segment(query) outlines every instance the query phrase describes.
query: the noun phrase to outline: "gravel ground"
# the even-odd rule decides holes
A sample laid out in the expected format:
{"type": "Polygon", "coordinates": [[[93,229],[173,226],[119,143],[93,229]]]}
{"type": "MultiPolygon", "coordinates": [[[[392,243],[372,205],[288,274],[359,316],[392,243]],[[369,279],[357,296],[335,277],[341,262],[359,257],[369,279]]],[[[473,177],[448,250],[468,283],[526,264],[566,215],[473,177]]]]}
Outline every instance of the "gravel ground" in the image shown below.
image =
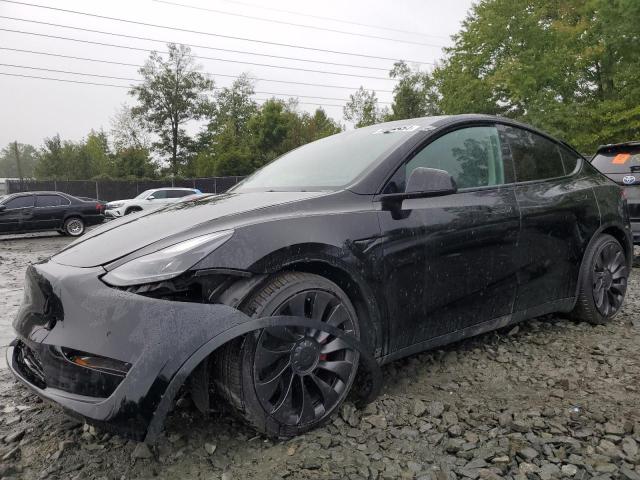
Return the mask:
{"type": "MultiPolygon", "coordinates": [[[[130,479],[158,477],[176,479],[424,479],[435,480],[460,479],[618,479],[640,480],[640,359],[637,354],[640,341],[640,268],[635,268],[624,309],[610,325],[596,327],[551,315],[384,366],[385,385],[382,396],[362,411],[346,403],[330,425],[283,443],[264,439],[234,419],[225,409],[206,418],[196,412],[188,399],[181,400],[167,422],[166,433],[154,447],[137,444],[66,418],[59,408],[45,404],[10,379],[6,370],[0,370],[0,478],[53,479],[130,479]]],[[[8,336],[7,326],[16,309],[26,262],[51,253],[69,240],[59,237],[0,240],[0,269],[0,301],[0,333],[3,343],[8,336]]]]}

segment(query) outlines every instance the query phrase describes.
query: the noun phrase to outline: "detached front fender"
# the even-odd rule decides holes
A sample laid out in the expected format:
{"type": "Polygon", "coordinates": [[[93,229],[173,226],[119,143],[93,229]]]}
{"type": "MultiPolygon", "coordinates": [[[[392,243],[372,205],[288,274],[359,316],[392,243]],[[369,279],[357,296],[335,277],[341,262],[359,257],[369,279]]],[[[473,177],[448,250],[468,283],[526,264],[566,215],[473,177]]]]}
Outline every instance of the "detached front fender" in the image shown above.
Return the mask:
{"type": "Polygon", "coordinates": [[[7,349],[8,365],[16,377],[43,398],[59,404],[69,412],[133,437],[153,440],[159,432],[179,388],[197,365],[224,343],[252,331],[277,324],[321,329],[340,338],[361,353],[363,365],[374,374],[373,396],[379,387],[379,371],[367,348],[340,330],[305,318],[289,317],[273,317],[254,319],[231,307],[224,305],[161,300],[110,288],[99,280],[102,269],[70,267],[48,262],[28,268],[23,304],[13,325],[19,338],[12,348],[7,349]],[[131,365],[129,371],[110,388],[101,391],[86,389],[90,384],[104,384],[104,374],[72,363],[61,353],[65,348],[109,358],[131,365]],[[20,357],[26,347],[40,363],[45,385],[33,382],[20,357]]]}
{"type": "Polygon", "coordinates": [[[272,327],[300,327],[314,329],[326,332],[340,339],[351,348],[359,352],[361,374],[367,375],[364,390],[359,392],[360,404],[367,404],[374,400],[379,393],[382,385],[382,374],[379,365],[363,344],[354,337],[335,327],[320,321],[296,316],[272,316],[253,319],[248,316],[246,322],[231,328],[213,338],[195,352],[182,366],[172,379],[163,396],[162,400],[158,406],[149,425],[145,441],[149,443],[154,442],[161,431],[166,417],[180,388],[196,367],[222,345],[234,339],[257,330],[272,327]]]}

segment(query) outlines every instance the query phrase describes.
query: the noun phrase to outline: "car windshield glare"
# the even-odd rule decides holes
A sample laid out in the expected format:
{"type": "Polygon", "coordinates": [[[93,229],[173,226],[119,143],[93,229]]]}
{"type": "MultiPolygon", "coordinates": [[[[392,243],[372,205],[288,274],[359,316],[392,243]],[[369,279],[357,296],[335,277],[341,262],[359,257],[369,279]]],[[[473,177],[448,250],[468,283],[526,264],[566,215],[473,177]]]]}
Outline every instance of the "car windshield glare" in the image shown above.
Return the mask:
{"type": "Polygon", "coordinates": [[[380,161],[386,154],[420,130],[421,126],[409,124],[385,128],[384,124],[352,130],[327,137],[305,145],[283,155],[256,172],[232,190],[238,192],[246,191],[295,190],[311,191],[316,190],[336,190],[349,184],[380,161]]]}

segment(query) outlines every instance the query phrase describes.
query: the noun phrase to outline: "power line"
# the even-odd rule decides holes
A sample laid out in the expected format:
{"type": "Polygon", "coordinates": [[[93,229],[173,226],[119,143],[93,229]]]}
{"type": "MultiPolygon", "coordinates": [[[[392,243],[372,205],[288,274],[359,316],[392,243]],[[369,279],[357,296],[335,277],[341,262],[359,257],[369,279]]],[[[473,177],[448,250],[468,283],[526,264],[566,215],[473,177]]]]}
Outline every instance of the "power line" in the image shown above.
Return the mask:
{"type": "MultiPolygon", "coordinates": [[[[57,73],[69,74],[74,75],[89,76],[102,78],[137,82],[141,82],[144,80],[138,78],[111,76],[107,75],[71,71],[23,65],[0,63],[0,66],[7,67],[19,68],[57,73]]],[[[257,91],[256,89],[255,94],[270,95],[277,95],[290,97],[311,98],[323,100],[331,100],[347,102],[348,99],[339,98],[297,94],[262,91],[257,91]]],[[[221,90],[225,87],[213,87],[214,90],[221,90]]],[[[390,104],[390,102],[378,102],[383,103],[390,104]]]]}
{"type": "MultiPolygon", "coordinates": [[[[394,58],[333,50],[283,43],[260,40],[249,38],[226,35],[177,27],[172,27],[144,22],[124,19],[108,16],[55,7],[48,6],[13,0],[0,0],[2,2],[50,10],[108,20],[154,28],[158,28],[194,34],[204,35],[269,45],[335,54],[390,61],[397,61],[399,58],[394,58]]],[[[413,60],[405,60],[410,63],[423,64],[427,62],[413,60]]]]}
{"type": "MultiPolygon", "coordinates": [[[[123,88],[129,89],[131,87],[121,85],[93,82],[65,79],[19,74],[4,72],[0,72],[0,75],[15,77],[34,79],[45,80],[78,84],[123,88]]],[[[337,104],[332,104],[309,102],[297,102],[298,104],[334,107],[343,107],[343,105],[337,104]]],[[[266,101],[271,99],[258,98],[254,99],[258,101],[266,101]]]]}
{"type": "Polygon", "coordinates": [[[330,17],[303,13],[290,10],[274,8],[235,0],[221,0],[225,2],[255,8],[283,13],[286,13],[299,16],[323,20],[364,27],[384,30],[427,37],[445,39],[450,39],[447,36],[431,35],[419,32],[399,29],[385,26],[368,24],[356,22],[330,17]]]}
{"type": "Polygon", "coordinates": [[[226,15],[279,24],[303,28],[313,29],[317,30],[354,36],[394,42],[439,48],[443,47],[446,45],[435,44],[380,36],[362,33],[352,32],[307,24],[303,24],[243,14],[187,4],[165,0],[151,0],[155,2],[175,6],[226,15]]]}
{"type": "Polygon", "coordinates": [[[7,67],[22,68],[24,69],[37,70],[58,73],[96,77],[108,79],[122,80],[127,81],[140,82],[141,80],[137,78],[123,77],[105,75],[89,73],[78,72],[40,67],[36,67],[23,65],[11,64],[0,63],[0,66],[7,67]]]}
{"type": "Polygon", "coordinates": [[[16,74],[5,72],[0,72],[0,75],[16,77],[37,79],[46,80],[50,80],[59,82],[63,82],[79,84],[95,85],[102,86],[114,87],[123,88],[129,89],[130,87],[122,85],[110,84],[101,83],[75,80],[67,79],[61,79],[57,78],[36,76],[20,74],[16,74]]]}
{"type": "MultiPolygon", "coordinates": [[[[300,58],[251,52],[247,51],[221,48],[204,45],[178,42],[184,45],[191,47],[233,53],[288,60],[310,63],[315,63],[336,66],[357,68],[382,71],[389,71],[385,68],[325,61],[300,58]]],[[[169,40],[137,36],[87,28],[34,20],[8,16],[0,15],[0,18],[10,20],[69,29],[112,36],[120,37],[137,40],[156,42],[165,44],[170,43],[178,43],[169,40]]]]}
{"type": "MultiPolygon", "coordinates": [[[[296,67],[288,67],[276,65],[227,59],[197,55],[192,55],[194,58],[246,65],[260,66],[265,67],[280,69],[300,71],[310,73],[316,73],[359,78],[363,78],[380,80],[395,81],[394,79],[364,75],[352,74],[341,72],[336,72],[308,69],[296,67]]],[[[131,46],[121,45],[62,36],[38,33],[4,28],[0,28],[0,31],[3,31],[22,34],[70,41],[89,44],[125,49],[145,52],[149,53],[154,52],[168,54],[168,52],[131,46]]]]}
{"type": "MultiPolygon", "coordinates": [[[[5,50],[9,51],[55,57],[100,63],[140,68],[139,64],[128,63],[109,60],[91,58],[66,55],[40,51],[28,50],[0,46],[0,50],[5,50]]],[[[326,88],[344,89],[353,91],[358,89],[358,87],[303,82],[271,79],[258,77],[249,77],[251,80],[278,83],[326,88]]],[[[204,72],[214,77],[223,77],[237,79],[241,76],[210,72],[204,72]]],[[[393,90],[387,90],[375,89],[376,92],[385,93],[393,93],[393,90]]]]}
{"type": "MultiPolygon", "coordinates": [[[[30,66],[13,64],[0,63],[0,66],[45,71],[49,72],[76,75],[97,77],[100,78],[139,82],[144,81],[140,78],[122,77],[105,75],[72,71],[30,66]]],[[[323,100],[331,100],[347,102],[348,99],[307,95],[286,93],[282,93],[262,91],[254,91],[255,94],[270,95],[277,95],[289,97],[311,98],[323,100]]],[[[225,87],[213,87],[214,90],[221,90],[225,87]]],[[[378,102],[385,104],[390,104],[390,102],[378,102]]]]}

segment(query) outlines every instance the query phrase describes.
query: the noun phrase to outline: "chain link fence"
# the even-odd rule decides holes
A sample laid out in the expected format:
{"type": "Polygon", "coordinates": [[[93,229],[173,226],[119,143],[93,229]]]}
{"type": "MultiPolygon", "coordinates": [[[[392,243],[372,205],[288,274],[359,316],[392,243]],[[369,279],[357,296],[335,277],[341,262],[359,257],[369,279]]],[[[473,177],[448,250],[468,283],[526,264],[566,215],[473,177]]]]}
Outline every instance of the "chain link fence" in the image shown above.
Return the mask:
{"type": "Polygon", "coordinates": [[[71,180],[67,181],[61,180],[34,180],[30,179],[16,180],[6,180],[6,194],[30,191],[57,191],[80,197],[85,197],[108,201],[133,198],[144,191],[150,189],[170,187],[197,188],[204,193],[222,193],[226,191],[244,178],[239,176],[231,176],[227,177],[217,177],[182,179],[148,180],[71,180]]]}

